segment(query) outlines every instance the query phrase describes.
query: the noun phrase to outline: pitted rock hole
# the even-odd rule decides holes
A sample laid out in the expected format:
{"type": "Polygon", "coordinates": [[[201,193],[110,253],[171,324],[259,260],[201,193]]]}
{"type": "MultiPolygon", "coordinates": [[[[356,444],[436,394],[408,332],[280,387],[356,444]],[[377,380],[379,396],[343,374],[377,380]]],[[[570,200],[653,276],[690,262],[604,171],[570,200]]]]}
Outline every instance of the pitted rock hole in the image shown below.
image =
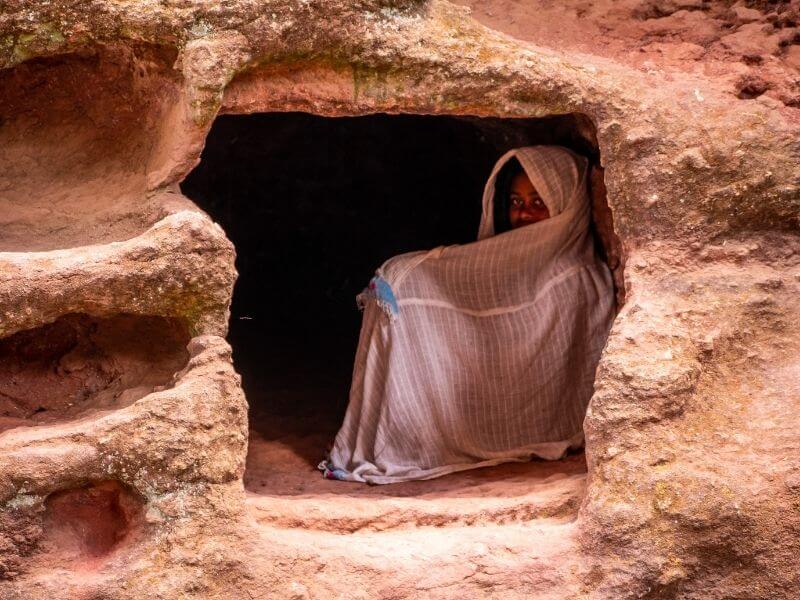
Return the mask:
{"type": "MultiPolygon", "coordinates": [[[[398,253],[444,244],[474,242],[480,217],[483,186],[496,159],[509,148],[529,144],[563,144],[599,161],[591,120],[581,114],[540,119],[510,119],[397,115],[328,118],[299,113],[220,117],[211,130],[199,165],[184,181],[181,189],[216,220],[236,246],[239,276],[234,293],[229,338],[250,406],[251,436],[245,484],[251,492],[271,499],[260,506],[260,519],[281,524],[303,522],[306,527],[388,528],[413,515],[361,512],[361,520],[336,521],[341,504],[325,505],[319,494],[339,494],[354,498],[377,497],[450,498],[455,504],[442,504],[420,519],[425,522],[516,519],[541,514],[560,516],[575,513],[581,498],[585,463],[582,453],[556,463],[537,461],[461,473],[430,481],[371,487],[324,481],[314,469],[336,433],[345,411],[361,316],[353,299],[384,260],[398,253]],[[554,484],[547,493],[532,502],[530,495],[544,480],[554,484]],[[505,498],[498,503],[476,508],[474,498],[505,498]],[[306,506],[301,497],[315,499],[306,506]]],[[[604,194],[597,203],[606,207],[604,194]]],[[[602,222],[611,227],[610,216],[602,222]]]]}
{"type": "Polygon", "coordinates": [[[175,321],[160,317],[122,315],[101,319],[79,314],[65,315],[55,322],[35,329],[24,331],[0,340],[0,432],[19,426],[49,424],[71,420],[98,411],[116,409],[130,404],[161,386],[170,384],[174,374],[189,361],[186,346],[190,338],[184,327],[175,321]]]}
{"type": "Polygon", "coordinates": [[[42,548],[49,560],[66,567],[80,570],[96,568],[104,559],[134,539],[143,522],[143,501],[138,495],[114,481],[101,481],[93,484],[52,493],[45,501],[42,548]]]}

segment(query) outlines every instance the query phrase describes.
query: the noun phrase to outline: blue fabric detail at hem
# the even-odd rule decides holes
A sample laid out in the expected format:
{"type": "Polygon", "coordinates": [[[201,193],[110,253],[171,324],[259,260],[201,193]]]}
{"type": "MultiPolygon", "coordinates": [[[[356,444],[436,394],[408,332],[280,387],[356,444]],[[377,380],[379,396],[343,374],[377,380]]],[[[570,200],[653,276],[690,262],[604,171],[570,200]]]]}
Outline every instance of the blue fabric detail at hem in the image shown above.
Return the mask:
{"type": "Polygon", "coordinates": [[[327,458],[318,464],[318,470],[322,471],[323,477],[327,479],[331,479],[343,481],[346,480],[347,471],[334,467],[327,458]]]}

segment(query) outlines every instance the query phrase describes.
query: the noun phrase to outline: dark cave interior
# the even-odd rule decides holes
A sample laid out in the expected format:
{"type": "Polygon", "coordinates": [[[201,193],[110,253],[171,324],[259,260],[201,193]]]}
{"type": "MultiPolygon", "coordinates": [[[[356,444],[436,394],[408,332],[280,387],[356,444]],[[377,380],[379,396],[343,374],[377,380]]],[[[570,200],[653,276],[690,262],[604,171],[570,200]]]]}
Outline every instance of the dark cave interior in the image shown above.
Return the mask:
{"type": "Polygon", "coordinates": [[[355,298],[381,263],[397,253],[474,240],[477,232],[484,184],[497,158],[510,148],[530,144],[562,144],[598,160],[593,125],[585,115],[573,114],[537,119],[523,119],[381,114],[353,117],[321,117],[302,112],[219,116],[211,130],[199,164],[182,183],[182,190],[223,227],[236,248],[239,277],[234,291],[229,337],[251,410],[251,423],[287,418],[307,424],[321,422],[335,434],[347,404],[351,370],[361,321],[355,298]]]}

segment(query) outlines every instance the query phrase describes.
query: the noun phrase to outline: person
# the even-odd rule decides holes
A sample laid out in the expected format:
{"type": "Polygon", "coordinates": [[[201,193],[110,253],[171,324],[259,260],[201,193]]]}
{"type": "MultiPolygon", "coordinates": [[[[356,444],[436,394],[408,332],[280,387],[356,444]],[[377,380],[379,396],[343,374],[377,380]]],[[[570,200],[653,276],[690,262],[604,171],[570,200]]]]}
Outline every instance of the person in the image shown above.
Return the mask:
{"type": "Polygon", "coordinates": [[[614,316],[614,293],[609,269],[596,253],[590,229],[590,208],[587,187],[588,159],[560,146],[529,146],[508,151],[497,161],[484,188],[482,216],[477,241],[399,255],[383,263],[357,301],[364,312],[346,415],[328,457],[319,466],[327,478],[380,484],[431,478],[457,471],[536,457],[554,460],[583,444],[582,422],[592,393],[596,366],[614,316]]]}
{"type": "MultiPolygon", "coordinates": [[[[515,229],[519,227],[536,223],[550,217],[548,208],[517,160],[512,158],[505,164],[511,168],[510,172],[511,176],[507,194],[501,191],[501,196],[508,199],[507,203],[503,203],[503,211],[507,210],[510,229],[515,229]]],[[[495,233],[499,233],[496,226],[495,233]]]]}

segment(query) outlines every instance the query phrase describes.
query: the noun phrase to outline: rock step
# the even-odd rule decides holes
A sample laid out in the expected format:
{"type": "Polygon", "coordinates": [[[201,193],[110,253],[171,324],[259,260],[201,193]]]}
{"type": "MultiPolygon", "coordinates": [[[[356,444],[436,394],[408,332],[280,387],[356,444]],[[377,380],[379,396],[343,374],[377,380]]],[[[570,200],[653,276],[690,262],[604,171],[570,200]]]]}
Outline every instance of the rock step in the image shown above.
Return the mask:
{"type": "Polygon", "coordinates": [[[276,557],[271,563],[276,575],[284,570],[287,578],[282,581],[299,597],[338,597],[329,594],[341,589],[341,582],[346,581],[352,586],[353,598],[541,598],[568,598],[576,595],[575,574],[579,568],[574,523],[549,520],[531,524],[489,525],[482,527],[426,527],[378,532],[360,532],[347,535],[293,528],[288,529],[266,526],[260,528],[263,558],[276,557]]]}
{"type": "Polygon", "coordinates": [[[337,494],[290,496],[268,495],[249,493],[247,501],[251,514],[259,524],[290,529],[294,528],[343,533],[366,531],[381,531],[422,527],[458,527],[495,524],[523,523],[539,519],[572,519],[577,513],[585,488],[585,474],[555,474],[545,479],[530,482],[529,489],[521,495],[504,496],[500,490],[476,488],[473,496],[423,495],[416,497],[368,497],[337,494]]]}

